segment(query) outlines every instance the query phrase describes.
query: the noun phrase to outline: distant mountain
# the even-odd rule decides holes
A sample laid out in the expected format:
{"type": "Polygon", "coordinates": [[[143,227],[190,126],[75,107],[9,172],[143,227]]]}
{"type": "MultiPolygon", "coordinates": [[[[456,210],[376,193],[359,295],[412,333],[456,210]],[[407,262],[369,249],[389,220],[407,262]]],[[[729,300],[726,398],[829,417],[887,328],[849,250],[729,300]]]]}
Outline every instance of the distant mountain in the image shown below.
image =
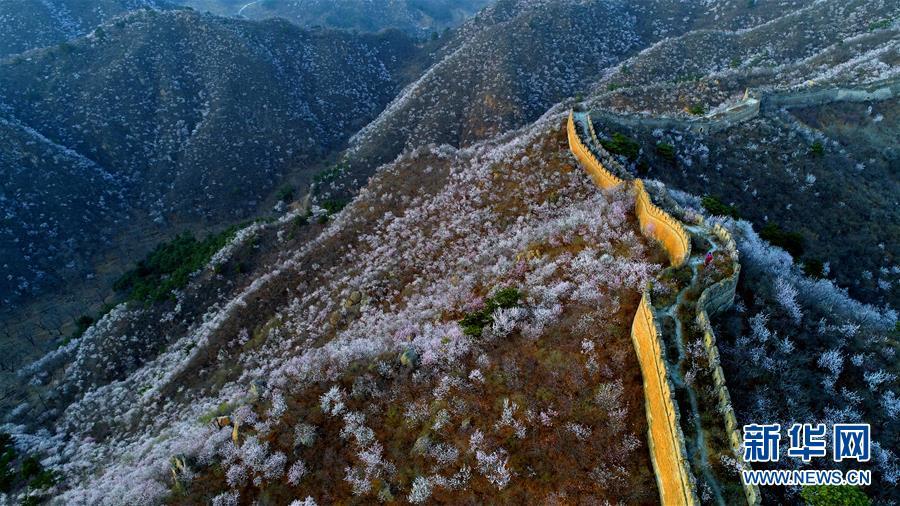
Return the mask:
{"type": "Polygon", "coordinates": [[[309,27],[317,26],[373,32],[394,27],[415,36],[429,35],[459,25],[493,0],[254,0],[176,0],[181,4],[220,15],[244,17],[251,19],[264,19],[274,17],[282,17],[302,26],[309,27]]]}
{"type": "Polygon", "coordinates": [[[0,155],[2,263],[0,286],[4,305],[44,284],[99,275],[100,253],[114,251],[128,241],[160,240],[158,232],[180,227],[215,226],[249,217],[290,173],[309,180],[312,168],[381,110],[408,79],[406,70],[417,61],[419,50],[407,36],[395,31],[372,36],[330,31],[306,31],[280,19],[254,23],[183,11],[140,11],[97,29],[89,36],[12,59],[0,66],[0,125],[3,147],[0,155]]]}
{"type": "Polygon", "coordinates": [[[812,272],[834,279],[854,296],[867,302],[900,306],[900,271],[895,264],[900,257],[898,199],[900,184],[896,173],[900,157],[896,149],[900,84],[900,67],[896,64],[900,41],[900,7],[894,2],[812,2],[764,23],[743,30],[699,30],[659,42],[610,70],[596,84],[585,104],[596,112],[605,137],[620,133],[638,140],[641,154],[630,158],[631,166],[680,189],[717,198],[757,225],[798,244],[791,249],[796,261],[812,272]],[[745,92],[762,101],[759,113],[728,124],[732,113],[740,109],[745,92]],[[672,152],[660,154],[657,144],[667,145],[672,152]]]}
{"type": "Polygon", "coordinates": [[[378,118],[354,137],[351,155],[357,162],[353,177],[370,172],[381,163],[392,159],[403,150],[430,143],[464,146],[536,119],[555,103],[589,91],[616,65],[658,42],[694,31],[714,29],[743,29],[766,22],[810,1],[794,1],[788,6],[776,1],[757,2],[751,8],[746,1],[722,2],[713,9],[701,2],[662,1],[634,2],[564,0],[552,2],[499,0],[460,27],[442,47],[438,60],[421,78],[409,85],[378,118]]]}
{"type": "Polygon", "coordinates": [[[97,26],[117,16],[139,9],[159,9],[170,8],[175,5],[163,0],[4,0],[0,5],[0,31],[3,35],[0,39],[0,58],[35,48],[54,45],[69,39],[87,34],[97,26]]]}
{"type": "MultiPolygon", "coordinates": [[[[747,89],[758,93],[811,87],[862,87],[897,75],[898,28],[889,21],[900,16],[897,5],[884,3],[797,0],[790,3],[730,1],[708,6],[700,2],[521,2],[500,0],[463,25],[442,48],[436,63],[419,79],[412,83],[369,125],[353,137],[348,155],[352,168],[345,176],[344,187],[350,192],[365,175],[403,151],[432,143],[463,147],[537,118],[553,104],[571,98],[582,99],[592,109],[637,117],[617,126],[613,120],[608,128],[621,130],[635,124],[642,130],[646,159],[656,161],[651,133],[660,127],[658,121],[641,125],[640,118],[658,116],[687,120],[738,103],[747,89]]],[[[778,198],[779,187],[756,177],[755,188],[760,195],[771,195],[773,207],[758,206],[753,193],[737,193],[761,228],[768,217],[794,230],[804,229],[811,260],[829,262],[842,286],[860,285],[853,293],[869,302],[900,302],[900,291],[890,263],[899,253],[889,247],[894,228],[886,224],[872,229],[863,244],[828,245],[817,236],[835,221],[822,214],[802,194],[793,199],[778,198]]],[[[771,166],[783,166],[789,179],[816,173],[820,182],[843,178],[838,167],[862,163],[877,181],[897,157],[887,148],[873,153],[866,142],[845,142],[837,158],[827,157],[828,175],[808,167],[821,164],[814,158],[772,159],[754,167],[765,173],[771,166]]],[[[714,184],[746,188],[747,160],[761,156],[734,145],[734,131],[691,141],[684,139],[674,143],[678,149],[720,148],[702,164],[707,168],[719,167],[727,176],[714,184]]],[[[870,215],[868,201],[880,202],[874,213],[888,212],[896,186],[893,181],[871,187],[867,180],[854,179],[843,187],[849,195],[822,193],[859,216],[870,215]],[[849,198],[862,183],[864,199],[849,198]]],[[[698,165],[670,172],[666,161],[652,174],[680,188],[684,175],[696,181],[684,189],[703,194],[710,175],[698,165]]],[[[748,149],[774,142],[762,133],[779,131],[783,150],[795,148],[794,134],[780,123],[764,128],[750,126],[748,149]]],[[[893,108],[881,112],[878,106],[869,116],[886,119],[869,127],[889,131],[893,108]]],[[[683,134],[667,131],[669,141],[683,134]]],[[[784,156],[782,148],[770,156],[784,156]]]]}

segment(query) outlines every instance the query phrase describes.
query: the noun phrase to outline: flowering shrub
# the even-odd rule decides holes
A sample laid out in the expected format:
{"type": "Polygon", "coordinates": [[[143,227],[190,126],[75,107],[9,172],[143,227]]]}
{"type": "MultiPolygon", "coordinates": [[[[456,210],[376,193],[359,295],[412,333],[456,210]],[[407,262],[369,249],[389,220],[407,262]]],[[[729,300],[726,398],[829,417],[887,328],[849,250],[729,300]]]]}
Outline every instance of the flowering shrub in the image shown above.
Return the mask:
{"type": "MultiPolygon", "coordinates": [[[[38,443],[60,455],[51,463],[72,479],[64,497],[70,502],[101,502],[106,497],[153,501],[172,487],[171,455],[185,455],[178,482],[185,501],[210,496],[225,504],[266,491],[273,498],[297,497],[300,489],[320,502],[398,497],[413,501],[450,498],[466,501],[490,492],[520,502],[528,490],[515,484],[539,474],[543,488],[596,497],[632,497],[639,501],[654,497],[654,480],[637,438],[645,432],[640,382],[628,332],[641,287],[658,271],[633,215],[633,197],[624,191],[599,192],[563,148],[562,116],[551,114],[527,130],[465,150],[422,149],[387,165],[317,238],[288,251],[272,251],[272,268],[207,307],[176,309],[187,324],[173,328],[168,347],[146,363],[120,368],[112,382],[80,372],[91,367],[92,346],[130,343],[113,319],[151,318],[155,307],[142,308],[140,315],[117,309],[91,328],[65,353],[80,357],[52,384],[70,390],[74,401],[65,406],[57,426],[67,431],[38,443]],[[587,459],[606,469],[626,469],[631,478],[597,482],[582,474],[587,459]],[[416,186],[407,185],[409,171],[421,171],[416,186]],[[91,435],[109,430],[104,440],[90,440],[91,435]],[[530,455],[547,454],[535,465],[530,455]],[[97,412],[110,422],[97,425],[97,412]]],[[[282,248],[278,228],[295,226],[287,219],[255,230],[256,245],[270,236],[282,248]]],[[[207,281],[199,277],[179,300],[188,301],[207,281]]],[[[234,255],[253,244],[228,245],[234,255]]]]}
{"type": "MultiPolygon", "coordinates": [[[[897,412],[895,399],[900,388],[896,375],[890,372],[897,355],[897,344],[890,336],[898,318],[894,310],[877,308],[856,302],[830,281],[806,277],[786,252],[771,246],[761,239],[747,222],[724,220],[738,242],[742,266],[736,309],[726,317],[717,332],[722,360],[739,424],[754,423],[780,423],[783,427],[795,423],[871,423],[873,433],[873,460],[867,466],[875,470],[874,479],[893,484],[900,480],[900,465],[894,450],[900,443],[895,429],[897,412]]],[[[800,461],[782,459],[781,464],[800,466],[800,461]]]]}
{"type": "MultiPolygon", "coordinates": [[[[479,310],[468,313],[460,320],[460,324],[463,330],[463,333],[470,337],[481,337],[484,326],[492,326],[494,323],[494,313],[503,310],[509,310],[517,305],[521,296],[518,290],[512,287],[508,287],[500,290],[494,296],[487,299],[479,310]]],[[[501,322],[499,326],[501,330],[506,328],[509,324],[508,313],[502,313],[499,317],[501,322]]]]}

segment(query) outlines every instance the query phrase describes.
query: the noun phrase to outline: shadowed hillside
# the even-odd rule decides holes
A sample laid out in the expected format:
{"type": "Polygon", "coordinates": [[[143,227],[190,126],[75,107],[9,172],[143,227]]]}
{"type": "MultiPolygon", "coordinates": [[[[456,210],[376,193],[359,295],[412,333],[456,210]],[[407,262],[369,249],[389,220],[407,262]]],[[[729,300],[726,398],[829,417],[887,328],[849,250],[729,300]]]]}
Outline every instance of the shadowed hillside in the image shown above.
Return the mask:
{"type": "Polygon", "coordinates": [[[714,198],[734,207],[730,212],[750,220],[776,242],[792,241],[790,252],[812,275],[828,277],[869,303],[897,305],[900,301],[897,234],[898,156],[891,143],[896,140],[898,75],[898,26],[899,7],[891,2],[817,2],[746,30],[703,30],[663,41],[619,64],[597,83],[587,102],[612,143],[614,133],[637,142],[632,151],[620,142],[618,155],[636,171],[643,171],[681,189],[714,198]],[[741,109],[745,92],[762,103],[741,109]],[[754,107],[759,111],[746,116],[745,111],[754,107]],[[851,98],[868,93],[870,98],[851,98]],[[837,235],[848,240],[833,241],[837,235]]]}
{"type": "Polygon", "coordinates": [[[175,5],[163,0],[5,0],[0,5],[0,51],[0,58],[37,48],[55,45],[91,32],[95,27],[116,17],[135,10],[171,8],[175,5]]]}
{"type": "Polygon", "coordinates": [[[341,32],[305,31],[284,21],[248,22],[201,15],[187,11],[142,11],[99,28],[89,36],[47,49],[37,50],[0,64],[0,126],[4,148],[0,157],[2,188],[2,305],[7,307],[18,299],[62,283],[100,277],[103,291],[125,266],[178,229],[225,227],[276,203],[271,195],[289,176],[302,184],[323,159],[383,108],[404,82],[420,51],[400,32],[361,36],[341,32]],[[103,265],[108,257],[119,264],[103,265]]]}
{"type": "Polygon", "coordinates": [[[488,4],[492,0],[366,0],[259,0],[255,1],[241,0],[175,0],[181,4],[190,6],[200,11],[206,11],[225,16],[236,16],[251,19],[261,19],[280,17],[304,27],[321,26],[331,28],[376,32],[388,28],[395,28],[416,36],[431,36],[456,26],[488,4]]]}
{"type": "MultiPolygon", "coordinates": [[[[787,6],[780,3],[735,1],[718,3],[712,8],[697,2],[658,1],[646,2],[579,1],[537,2],[503,0],[486,8],[454,32],[442,46],[435,63],[420,78],[409,85],[376,120],[354,136],[348,156],[352,166],[346,182],[368,175],[381,163],[391,160],[405,149],[429,143],[463,146],[533,120],[555,103],[579,95],[585,95],[614,72],[622,70],[621,63],[629,58],[638,58],[653,47],[713,30],[735,30],[739,32],[778,23],[781,18],[790,18],[794,10],[804,12],[814,2],[796,1],[787,6]]],[[[761,44],[757,39],[746,44],[761,44]]]]}

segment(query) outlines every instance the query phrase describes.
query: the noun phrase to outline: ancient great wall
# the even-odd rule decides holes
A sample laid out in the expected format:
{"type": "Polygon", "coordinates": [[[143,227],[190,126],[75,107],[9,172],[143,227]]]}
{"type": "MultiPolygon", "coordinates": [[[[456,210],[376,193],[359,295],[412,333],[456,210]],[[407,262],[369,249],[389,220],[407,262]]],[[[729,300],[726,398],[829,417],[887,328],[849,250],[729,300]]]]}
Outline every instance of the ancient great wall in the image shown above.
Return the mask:
{"type": "Polygon", "coordinates": [[[570,150],[600,188],[609,189],[626,184],[635,194],[635,211],[643,234],[658,241],[668,254],[672,269],[690,269],[691,283],[679,292],[672,303],[658,308],[651,299],[651,287],[645,289],[633,321],[631,335],[642,372],[648,428],[648,445],[662,505],[699,505],[696,473],[701,475],[713,503],[734,504],[734,490],[739,486],[741,495],[749,505],[760,505],[759,488],[731,483],[730,496],[713,470],[714,464],[710,461],[705,434],[717,431],[724,435],[722,454],[731,454],[743,469],[749,467],[741,461],[741,438],[720,363],[716,340],[709,318],[732,305],[740,271],[737,249],[727,230],[717,224],[708,228],[701,216],[693,217],[692,224],[684,224],[654,203],[642,180],[633,178],[602,148],[588,113],[572,111],[568,118],[567,133],[570,150]],[[698,332],[705,352],[710,386],[715,395],[715,406],[703,406],[683,375],[687,334],[698,332]],[[724,252],[727,270],[721,278],[713,282],[703,275],[705,251],[724,252]],[[700,409],[715,413],[717,427],[702,426],[700,409]],[[674,330],[665,335],[659,322],[667,319],[674,330]],[[692,255],[692,241],[707,246],[692,255]],[[699,296],[694,303],[684,294],[699,291],[699,296]],[[684,314],[694,315],[693,321],[684,321],[684,314]],[[683,416],[679,404],[688,412],[683,416]],[[668,357],[667,349],[676,351],[668,357]],[[686,438],[685,429],[692,435],[686,438]]]}
{"type": "Polygon", "coordinates": [[[860,86],[844,88],[831,86],[819,87],[810,86],[792,90],[748,90],[742,100],[722,110],[713,111],[706,115],[692,118],[661,116],[651,117],[621,112],[599,111],[595,112],[595,117],[629,128],[653,128],[690,131],[703,134],[710,134],[722,131],[743,122],[751,120],[763,114],[770,114],[783,108],[787,109],[809,107],[837,103],[854,103],[883,101],[900,96],[900,79],[894,77],[860,86]]]}

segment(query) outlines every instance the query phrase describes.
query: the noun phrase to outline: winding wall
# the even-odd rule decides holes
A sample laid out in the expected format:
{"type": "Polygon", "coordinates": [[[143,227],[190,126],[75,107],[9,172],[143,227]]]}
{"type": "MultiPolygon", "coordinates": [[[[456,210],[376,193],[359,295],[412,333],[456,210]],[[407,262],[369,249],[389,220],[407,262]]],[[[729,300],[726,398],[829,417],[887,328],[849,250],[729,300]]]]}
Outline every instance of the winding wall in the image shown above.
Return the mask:
{"type": "Polygon", "coordinates": [[[808,107],[840,102],[871,102],[887,100],[900,96],[900,79],[890,78],[861,87],[851,88],[826,87],[785,91],[754,90],[758,98],[749,99],[726,110],[713,115],[689,119],[663,116],[649,117],[629,113],[595,112],[595,116],[604,120],[632,128],[686,130],[702,133],[715,133],[756,117],[763,113],[775,111],[782,108],[808,107]]]}
{"type": "Polygon", "coordinates": [[[679,421],[679,413],[674,401],[673,387],[668,375],[662,348],[661,332],[650,298],[649,290],[645,290],[633,321],[631,335],[641,369],[645,399],[645,409],[648,422],[648,444],[662,505],[693,505],[699,503],[690,476],[685,440],[679,421]]]}
{"type": "MultiPolygon", "coordinates": [[[[645,289],[637,312],[633,321],[631,334],[642,374],[648,427],[648,444],[662,504],[667,505],[694,505],[699,503],[689,469],[685,440],[679,421],[679,414],[674,401],[673,390],[666,368],[660,329],[651,303],[649,290],[645,289]]],[[[641,180],[637,178],[632,184],[636,192],[636,211],[643,234],[658,240],[667,251],[672,265],[681,267],[690,255],[690,238],[683,225],[653,203],[641,180]]],[[[567,127],[570,149],[600,187],[606,189],[618,186],[627,182],[606,168],[582,140],[576,129],[574,111],[569,116],[567,127]]],[[[598,145],[589,117],[585,117],[586,131],[598,145]]]]}
{"type": "Polygon", "coordinates": [[[625,181],[606,169],[600,161],[586,145],[581,140],[576,130],[574,112],[570,112],[567,127],[567,133],[570,149],[573,154],[592,177],[597,185],[605,189],[609,189],[625,183],[625,181]]]}
{"type": "MultiPolygon", "coordinates": [[[[632,325],[632,337],[643,377],[650,454],[657,480],[662,504],[694,505],[699,503],[689,469],[688,455],[664,355],[662,335],[649,292],[645,289],[632,325]]],[[[682,223],[653,203],[641,180],[628,181],[606,168],[593,150],[585,144],[577,129],[576,120],[592,144],[600,146],[588,114],[578,118],[572,112],[567,126],[570,149],[600,187],[608,188],[631,183],[636,193],[635,209],[643,233],[658,240],[668,253],[672,265],[681,266],[690,258],[691,250],[690,236],[682,223]]],[[[731,275],[705,288],[697,300],[695,321],[703,333],[703,343],[712,377],[719,412],[723,414],[723,420],[729,443],[734,454],[740,457],[742,441],[721,365],[715,336],[709,317],[729,308],[733,302],[740,273],[739,255],[734,241],[729,232],[718,223],[711,230],[730,257],[733,271],[731,275]]],[[[761,504],[759,487],[743,484],[748,505],[755,506],[761,504]]],[[[703,219],[698,217],[697,224],[708,230],[703,219]]],[[[739,459],[742,469],[750,469],[749,465],[739,459]]]]}
{"type": "MultiPolygon", "coordinates": [[[[730,307],[734,299],[740,272],[739,256],[735,242],[728,231],[717,223],[713,228],[713,232],[728,252],[732,262],[733,274],[706,288],[697,301],[696,323],[703,334],[703,344],[712,374],[718,409],[723,416],[727,435],[730,445],[736,455],[741,455],[742,439],[728,390],[717,347],[715,334],[710,323],[710,317],[730,307]]],[[[762,502],[758,486],[742,482],[748,505],[757,506],[762,502]]],[[[743,470],[749,470],[750,466],[742,460],[738,460],[743,470]]],[[[701,217],[699,224],[703,225],[701,217]]]]}
{"type": "MultiPolygon", "coordinates": [[[[636,192],[636,212],[644,234],[657,240],[662,243],[669,256],[670,262],[677,267],[683,265],[690,255],[690,241],[689,236],[683,225],[653,203],[641,180],[637,179],[630,183],[636,192]]],[[[567,125],[567,133],[570,149],[575,156],[592,177],[597,185],[606,190],[629,182],[610,171],[582,140],[577,131],[574,111],[570,113],[567,125]]],[[[599,146],[590,118],[585,114],[584,120],[586,131],[599,146]]]]}

